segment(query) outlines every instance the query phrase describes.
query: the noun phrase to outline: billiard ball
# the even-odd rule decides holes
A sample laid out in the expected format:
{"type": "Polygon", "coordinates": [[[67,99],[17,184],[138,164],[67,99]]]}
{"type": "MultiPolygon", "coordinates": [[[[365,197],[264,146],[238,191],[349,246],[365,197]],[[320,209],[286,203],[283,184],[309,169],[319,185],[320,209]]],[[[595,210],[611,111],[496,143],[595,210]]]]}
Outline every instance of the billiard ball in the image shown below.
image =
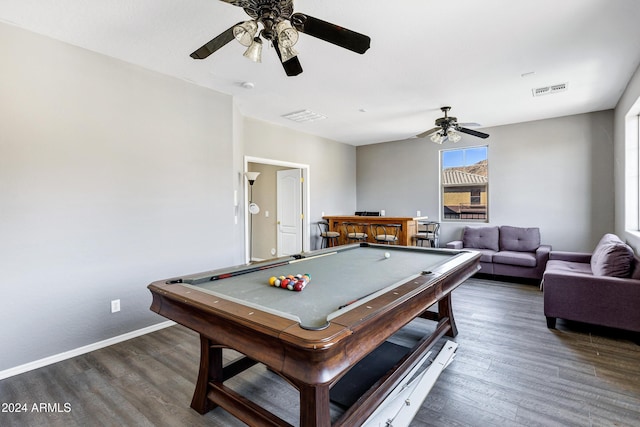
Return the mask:
{"type": "Polygon", "coordinates": [[[389,257],[390,259],[391,254],[389,252],[385,252],[384,255],[384,257],[388,259],[389,257]]]}
{"type": "Polygon", "coordinates": [[[274,287],[275,281],[278,279],[274,276],[273,276],[269,278],[269,283],[272,287],[273,285],[274,287]]]}

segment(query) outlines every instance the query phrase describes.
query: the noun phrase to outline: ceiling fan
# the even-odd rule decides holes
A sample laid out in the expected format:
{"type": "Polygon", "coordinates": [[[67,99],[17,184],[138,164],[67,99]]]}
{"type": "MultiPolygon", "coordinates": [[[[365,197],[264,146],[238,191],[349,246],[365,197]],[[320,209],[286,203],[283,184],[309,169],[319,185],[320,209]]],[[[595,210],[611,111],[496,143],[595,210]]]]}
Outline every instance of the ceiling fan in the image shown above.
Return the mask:
{"type": "Polygon", "coordinates": [[[454,142],[458,142],[462,137],[456,132],[464,133],[484,139],[489,137],[489,134],[462,127],[467,126],[478,125],[474,123],[458,123],[457,118],[448,116],[451,106],[440,107],[444,114],[444,117],[436,119],[435,124],[437,126],[416,136],[419,138],[430,136],[430,139],[434,142],[440,144],[447,140],[454,142]]]}
{"type": "Polygon", "coordinates": [[[370,47],[370,38],[364,35],[302,13],[293,13],[293,0],[220,0],[242,8],[252,19],[234,25],[195,51],[190,56],[195,59],[204,59],[235,39],[248,48],[244,56],[256,62],[261,62],[262,38],[271,42],[288,76],[294,76],[299,74],[303,71],[293,46],[298,41],[298,31],[352,51],[362,54],[370,47]],[[258,34],[259,23],[263,26],[258,34]]]}

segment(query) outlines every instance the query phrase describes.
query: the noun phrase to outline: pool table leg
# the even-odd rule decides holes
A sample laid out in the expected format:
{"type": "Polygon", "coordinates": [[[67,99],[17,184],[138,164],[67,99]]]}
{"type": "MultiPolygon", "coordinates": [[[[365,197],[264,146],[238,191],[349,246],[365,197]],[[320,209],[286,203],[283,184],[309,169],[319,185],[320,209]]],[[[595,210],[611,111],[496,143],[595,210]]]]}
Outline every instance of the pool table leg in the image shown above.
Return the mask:
{"type": "Polygon", "coordinates": [[[331,426],[329,385],[307,385],[298,383],[298,387],[300,395],[300,426],[331,426]]]}
{"type": "Polygon", "coordinates": [[[201,335],[200,337],[201,345],[201,352],[199,372],[195,390],[191,403],[191,407],[199,413],[204,414],[210,411],[216,406],[207,398],[208,386],[210,381],[223,381],[223,369],[222,348],[217,347],[213,347],[211,341],[207,338],[201,335]]]}
{"type": "Polygon", "coordinates": [[[451,293],[449,293],[438,302],[438,308],[439,318],[442,319],[446,317],[449,319],[450,329],[444,335],[451,337],[455,337],[458,333],[454,317],[451,300],[451,293]]]}

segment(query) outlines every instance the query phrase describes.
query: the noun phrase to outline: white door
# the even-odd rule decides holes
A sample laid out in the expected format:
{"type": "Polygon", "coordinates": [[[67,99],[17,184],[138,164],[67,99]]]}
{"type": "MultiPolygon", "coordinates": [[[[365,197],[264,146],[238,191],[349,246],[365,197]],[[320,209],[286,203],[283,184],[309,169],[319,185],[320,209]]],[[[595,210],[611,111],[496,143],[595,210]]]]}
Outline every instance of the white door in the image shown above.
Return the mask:
{"type": "Polygon", "coordinates": [[[302,232],[303,228],[302,205],[302,169],[278,170],[277,173],[277,256],[282,256],[302,253],[302,232]]]}

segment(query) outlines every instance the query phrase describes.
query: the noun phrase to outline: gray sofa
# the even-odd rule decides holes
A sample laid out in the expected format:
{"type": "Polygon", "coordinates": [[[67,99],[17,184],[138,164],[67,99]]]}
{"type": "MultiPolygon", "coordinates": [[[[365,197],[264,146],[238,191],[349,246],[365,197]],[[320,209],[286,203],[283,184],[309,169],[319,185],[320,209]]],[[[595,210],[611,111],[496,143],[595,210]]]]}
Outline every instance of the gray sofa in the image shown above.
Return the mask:
{"type": "Polygon", "coordinates": [[[474,227],[466,226],[463,231],[462,240],[455,241],[447,243],[447,248],[458,249],[472,249],[481,253],[480,264],[481,268],[479,273],[502,276],[540,280],[544,272],[551,248],[551,246],[541,244],[539,228],[529,228],[506,226],[480,226],[474,227]]]}
{"type": "Polygon", "coordinates": [[[592,253],[564,252],[552,251],[543,277],[544,311],[548,328],[555,328],[557,318],[640,332],[640,260],[634,253],[632,249],[613,234],[605,234],[592,253]]]}

